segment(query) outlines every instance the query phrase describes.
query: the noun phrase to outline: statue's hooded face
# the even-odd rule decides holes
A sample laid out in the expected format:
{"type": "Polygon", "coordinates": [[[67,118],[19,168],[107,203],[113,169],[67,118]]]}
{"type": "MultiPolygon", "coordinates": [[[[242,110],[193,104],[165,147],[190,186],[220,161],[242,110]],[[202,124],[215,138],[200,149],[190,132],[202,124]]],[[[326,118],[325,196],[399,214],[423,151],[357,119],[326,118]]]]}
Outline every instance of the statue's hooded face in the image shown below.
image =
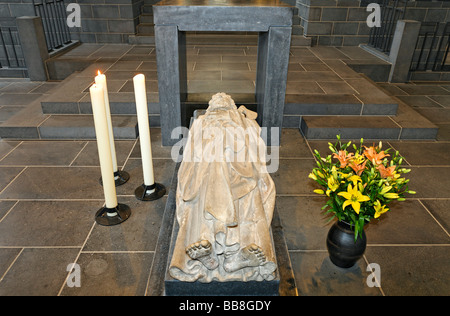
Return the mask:
{"type": "Polygon", "coordinates": [[[209,106],[207,110],[212,111],[220,108],[229,109],[237,109],[237,108],[234,101],[230,96],[225,93],[221,92],[223,93],[218,93],[212,96],[212,98],[209,102],[209,106]]]}

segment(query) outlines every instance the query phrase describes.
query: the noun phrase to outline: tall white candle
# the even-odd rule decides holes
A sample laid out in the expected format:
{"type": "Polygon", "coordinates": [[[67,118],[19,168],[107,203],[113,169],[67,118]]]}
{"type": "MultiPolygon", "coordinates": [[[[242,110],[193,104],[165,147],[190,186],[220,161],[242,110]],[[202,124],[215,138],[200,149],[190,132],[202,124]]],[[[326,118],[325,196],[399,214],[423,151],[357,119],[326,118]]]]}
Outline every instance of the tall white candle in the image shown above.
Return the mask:
{"type": "Polygon", "coordinates": [[[110,110],[109,97],[106,78],[105,74],[101,74],[98,70],[98,74],[95,78],[95,83],[98,85],[102,87],[104,95],[106,117],[108,126],[109,142],[111,150],[111,153],[114,173],[115,172],[119,171],[118,170],[116,154],[112,124],[110,110]]]}
{"type": "MultiPolygon", "coordinates": [[[[154,184],[154,175],[152,158],[151,143],[149,123],[148,115],[147,100],[145,81],[145,76],[142,74],[137,74],[133,79],[135,95],[137,115],[139,130],[140,143],[143,171],[144,181],[144,185],[148,186],[154,184]]],[[[155,191],[153,189],[146,193],[151,193],[155,191]]]]}
{"type": "Polygon", "coordinates": [[[112,160],[106,112],[105,111],[104,92],[101,86],[95,84],[90,87],[90,93],[96,134],[98,151],[100,163],[103,187],[105,198],[106,208],[114,208],[118,205],[117,200],[112,160]]]}

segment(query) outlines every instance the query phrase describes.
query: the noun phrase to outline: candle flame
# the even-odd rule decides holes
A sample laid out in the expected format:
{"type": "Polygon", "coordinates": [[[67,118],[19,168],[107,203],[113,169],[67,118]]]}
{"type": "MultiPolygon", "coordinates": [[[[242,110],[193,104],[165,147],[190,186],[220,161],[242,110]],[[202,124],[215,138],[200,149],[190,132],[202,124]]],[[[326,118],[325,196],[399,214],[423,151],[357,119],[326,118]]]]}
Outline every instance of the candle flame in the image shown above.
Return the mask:
{"type": "Polygon", "coordinates": [[[99,69],[97,73],[100,77],[101,74],[101,71],[99,69]]]}

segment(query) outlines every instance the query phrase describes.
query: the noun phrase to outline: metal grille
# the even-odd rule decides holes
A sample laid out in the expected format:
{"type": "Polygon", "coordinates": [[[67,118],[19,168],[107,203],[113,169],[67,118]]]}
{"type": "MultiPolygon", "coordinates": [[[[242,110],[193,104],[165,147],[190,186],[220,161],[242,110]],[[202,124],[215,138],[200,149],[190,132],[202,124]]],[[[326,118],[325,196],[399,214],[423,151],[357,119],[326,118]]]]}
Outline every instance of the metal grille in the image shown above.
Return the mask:
{"type": "Polygon", "coordinates": [[[415,52],[411,66],[411,71],[450,71],[450,60],[448,61],[450,45],[450,22],[445,23],[433,22],[424,22],[421,26],[415,52]]]}
{"type": "Polygon", "coordinates": [[[17,48],[20,44],[17,38],[17,28],[13,26],[0,26],[0,68],[6,68],[4,67],[13,68],[20,68],[21,66],[19,61],[17,48]]]}
{"type": "Polygon", "coordinates": [[[68,26],[66,20],[67,19],[65,6],[63,0],[33,0],[35,14],[41,17],[47,43],[47,47],[49,52],[62,47],[71,42],[71,38],[68,26]]]}
{"type": "Polygon", "coordinates": [[[373,2],[379,3],[381,10],[381,26],[371,28],[369,39],[369,45],[385,53],[389,53],[391,48],[392,41],[397,21],[404,18],[405,12],[406,7],[408,0],[378,0],[373,2]]]}

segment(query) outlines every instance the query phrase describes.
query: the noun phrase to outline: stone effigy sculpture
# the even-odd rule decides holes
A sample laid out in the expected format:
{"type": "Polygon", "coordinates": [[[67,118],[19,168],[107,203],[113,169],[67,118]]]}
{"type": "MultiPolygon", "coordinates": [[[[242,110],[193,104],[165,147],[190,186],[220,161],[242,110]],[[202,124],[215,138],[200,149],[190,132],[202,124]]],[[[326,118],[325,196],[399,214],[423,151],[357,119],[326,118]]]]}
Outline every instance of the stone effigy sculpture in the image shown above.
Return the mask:
{"type": "Polygon", "coordinates": [[[176,213],[179,229],[169,269],[170,275],[175,279],[188,282],[235,281],[253,281],[274,280],[277,266],[270,231],[276,195],[274,183],[267,171],[265,162],[266,146],[260,135],[261,129],[255,120],[257,114],[241,106],[238,110],[231,97],[222,92],[212,97],[205,114],[198,117],[193,123],[189,133],[178,175],[176,202],[177,208],[176,213]]]}

